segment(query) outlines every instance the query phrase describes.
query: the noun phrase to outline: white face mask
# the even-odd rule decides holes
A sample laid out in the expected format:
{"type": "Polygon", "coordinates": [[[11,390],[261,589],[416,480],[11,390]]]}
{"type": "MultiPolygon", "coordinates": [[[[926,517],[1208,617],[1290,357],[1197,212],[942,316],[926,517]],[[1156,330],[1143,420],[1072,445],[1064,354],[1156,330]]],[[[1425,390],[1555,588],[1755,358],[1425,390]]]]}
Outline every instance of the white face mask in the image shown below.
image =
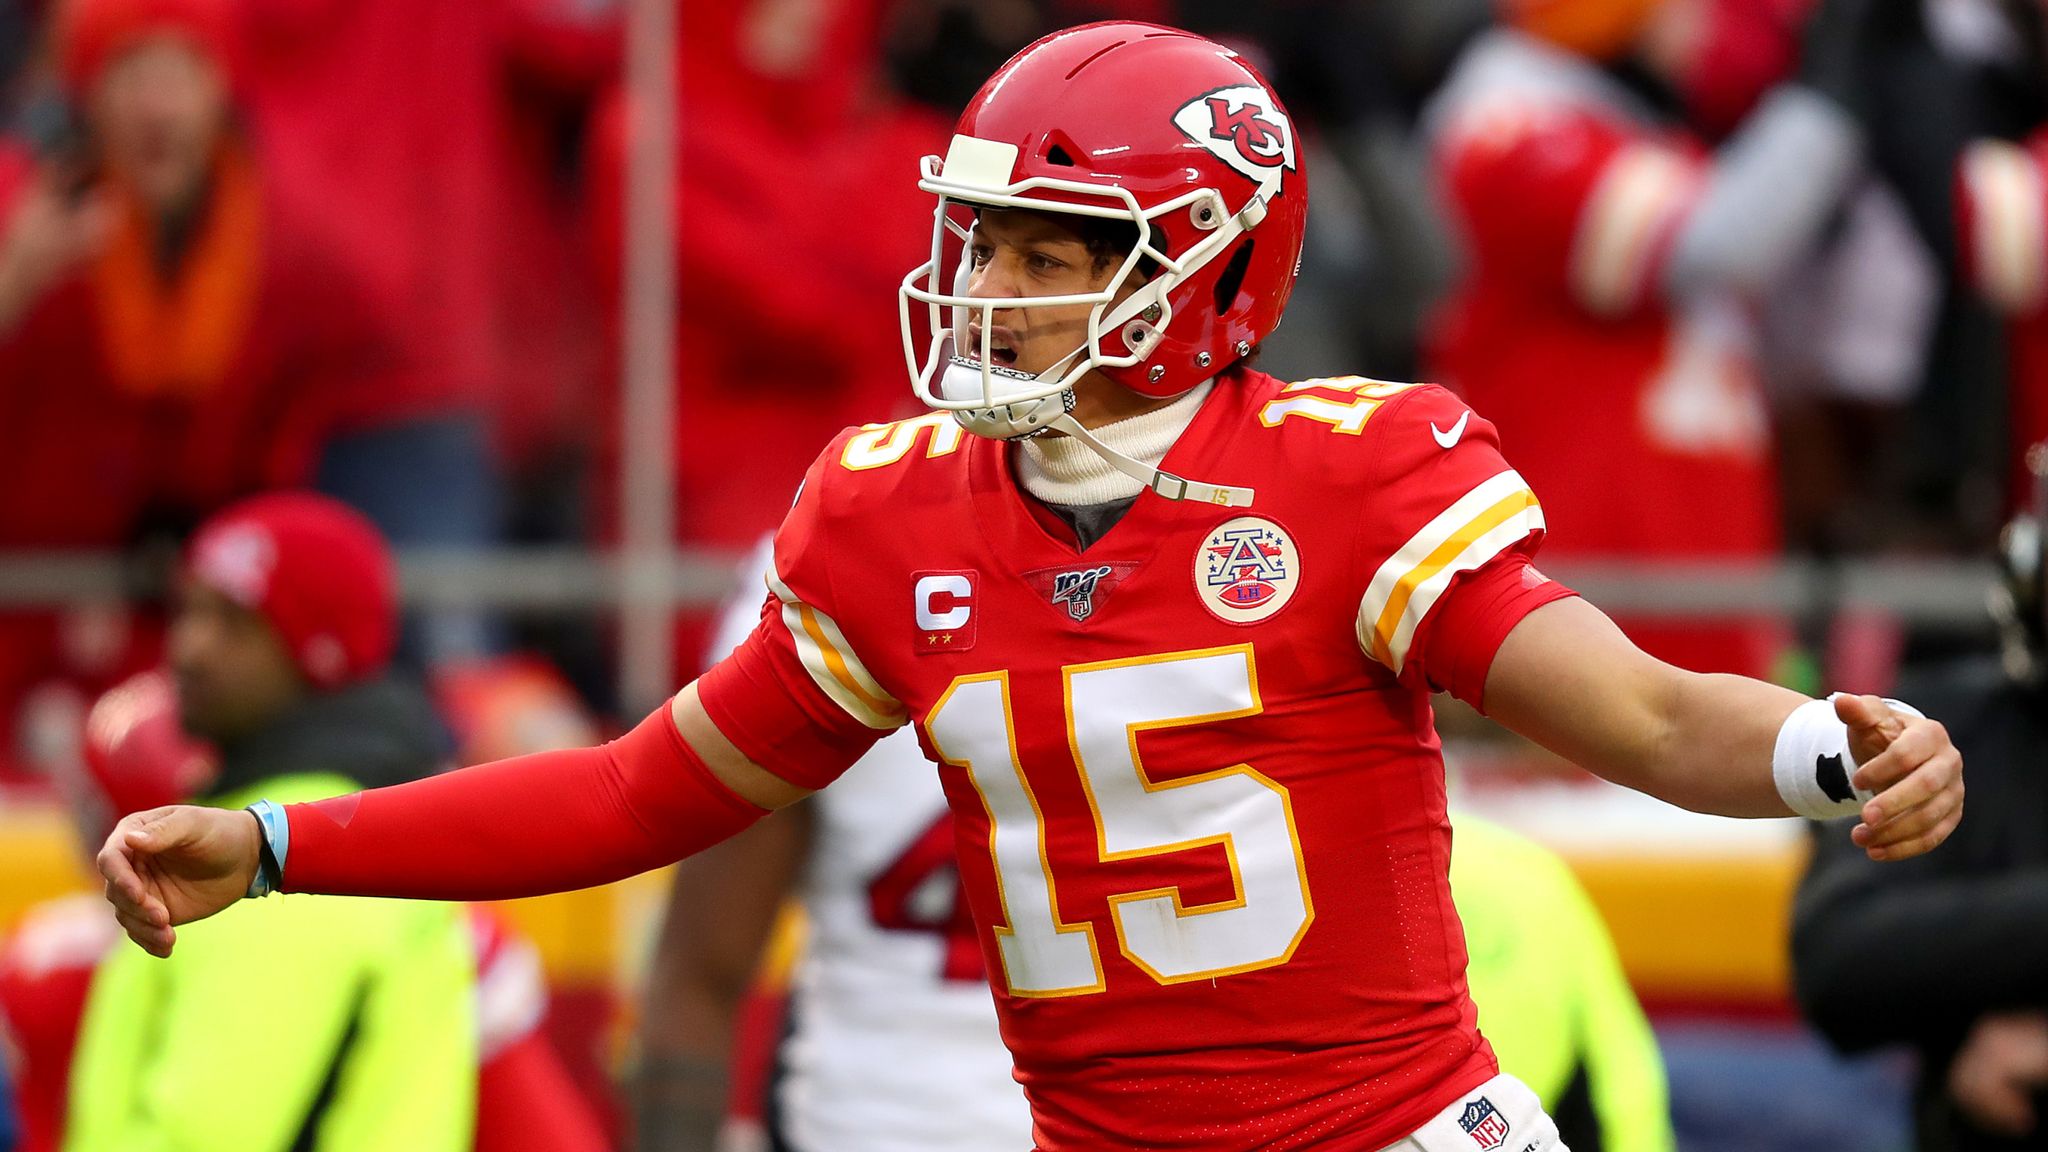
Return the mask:
{"type": "Polygon", "coordinates": [[[1073,387],[1089,371],[1141,364],[1172,320],[1171,291],[1225,250],[1264,215],[1264,202],[1256,198],[1236,217],[1225,213],[1223,197],[1212,188],[1197,188],[1148,211],[1125,189],[1045,177],[1009,182],[1018,152],[1014,145],[955,135],[944,162],[926,157],[919,187],[938,196],[930,258],[907,275],[899,290],[899,309],[906,360],[916,394],[927,406],[951,412],[969,432],[995,439],[1017,439],[1053,429],[1076,437],[1114,466],[1170,498],[1246,507],[1251,491],[1186,481],[1111,451],[1072,419],[1073,387]],[[966,294],[974,208],[1016,208],[1130,222],[1138,239],[1099,291],[1038,297],[977,297],[966,294]],[[996,310],[1089,306],[1084,342],[1036,375],[1004,368],[993,361],[990,348],[996,310]],[[1177,260],[1155,246],[1160,233],[1154,224],[1172,215],[1205,235],[1177,260]],[[1115,289],[1147,261],[1159,271],[1122,301],[1115,300],[1115,289]],[[919,341],[915,306],[924,305],[926,340],[919,341]],[[1050,191],[1072,199],[1053,200],[1025,194],[1050,191]],[[978,346],[968,348],[970,325],[980,331],[978,346]]]}

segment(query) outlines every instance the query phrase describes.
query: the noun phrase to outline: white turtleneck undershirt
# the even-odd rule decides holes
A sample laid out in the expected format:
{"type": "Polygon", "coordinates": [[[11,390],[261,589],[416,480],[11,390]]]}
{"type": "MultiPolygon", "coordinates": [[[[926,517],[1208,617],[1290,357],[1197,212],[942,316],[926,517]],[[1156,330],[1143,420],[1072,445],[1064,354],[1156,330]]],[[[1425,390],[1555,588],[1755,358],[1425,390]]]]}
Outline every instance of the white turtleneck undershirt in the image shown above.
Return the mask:
{"type": "MultiPolygon", "coordinates": [[[[1084,507],[1134,499],[1146,488],[1142,482],[1119,471],[1078,440],[1065,436],[1039,436],[1024,440],[1016,460],[1018,478],[1027,493],[1051,506],[1084,507]]],[[[1155,468],[1189,425],[1213,387],[1214,380],[1204,382],[1164,407],[1090,430],[1109,447],[1155,468]]]]}

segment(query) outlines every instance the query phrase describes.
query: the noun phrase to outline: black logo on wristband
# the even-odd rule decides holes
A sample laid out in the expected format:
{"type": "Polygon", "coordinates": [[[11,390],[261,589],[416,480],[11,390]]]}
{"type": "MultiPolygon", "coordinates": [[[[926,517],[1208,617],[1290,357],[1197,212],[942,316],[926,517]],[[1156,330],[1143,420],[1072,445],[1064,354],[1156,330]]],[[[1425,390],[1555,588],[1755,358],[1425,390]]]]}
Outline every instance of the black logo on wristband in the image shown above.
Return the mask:
{"type": "Polygon", "coordinates": [[[1844,759],[1840,754],[1818,755],[1816,762],[1816,782],[1829,799],[1838,802],[1845,802],[1853,799],[1855,794],[1850,782],[1844,759]]]}

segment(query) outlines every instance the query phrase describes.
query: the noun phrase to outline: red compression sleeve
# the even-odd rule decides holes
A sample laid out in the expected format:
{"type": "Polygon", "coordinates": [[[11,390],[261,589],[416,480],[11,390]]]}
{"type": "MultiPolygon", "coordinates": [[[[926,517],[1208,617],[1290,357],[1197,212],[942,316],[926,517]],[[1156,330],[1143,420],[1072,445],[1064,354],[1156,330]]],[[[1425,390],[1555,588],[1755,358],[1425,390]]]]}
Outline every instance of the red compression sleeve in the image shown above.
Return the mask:
{"type": "Polygon", "coordinates": [[[725,786],[682,737],[666,704],[625,736],[599,747],[543,753],[493,762],[410,783],[285,808],[290,827],[282,890],[290,892],[453,900],[510,899],[599,885],[660,867],[724,840],[766,814],[725,786]]]}
{"type": "Polygon", "coordinates": [[[1494,658],[1509,633],[1525,616],[1547,603],[1577,595],[1573,590],[1542,575],[1519,551],[1498,558],[1476,571],[1461,575],[1439,602],[1415,648],[1423,653],[1422,666],[1432,687],[1447,692],[1484,714],[1484,686],[1494,658]]]}

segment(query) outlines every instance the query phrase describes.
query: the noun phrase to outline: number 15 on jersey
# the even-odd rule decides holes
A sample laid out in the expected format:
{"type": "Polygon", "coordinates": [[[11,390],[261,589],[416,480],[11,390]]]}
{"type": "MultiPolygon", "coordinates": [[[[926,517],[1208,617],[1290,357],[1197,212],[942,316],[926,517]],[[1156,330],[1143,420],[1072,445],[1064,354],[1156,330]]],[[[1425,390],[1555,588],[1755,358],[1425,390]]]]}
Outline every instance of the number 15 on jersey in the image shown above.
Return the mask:
{"type": "MultiPolygon", "coordinates": [[[[1100,862],[1127,861],[1220,844],[1230,864],[1233,899],[1188,906],[1175,886],[1113,894],[1109,905],[1119,949],[1133,964],[1163,985],[1212,978],[1285,964],[1315,916],[1288,790],[1246,763],[1166,780],[1153,780],[1138,756],[1138,736],[1145,731],[1227,721],[1262,712],[1252,646],[1243,644],[1064,667],[1065,728],[1079,781],[1092,813],[1100,862]]],[[[990,817],[989,843],[1004,922],[993,927],[1010,994],[1030,998],[1103,992],[1105,981],[1094,927],[1060,920],[1056,878],[1046,849],[1045,817],[1019,760],[1008,673],[999,671],[957,678],[938,699],[924,726],[941,761],[964,770],[990,817]]]]}

